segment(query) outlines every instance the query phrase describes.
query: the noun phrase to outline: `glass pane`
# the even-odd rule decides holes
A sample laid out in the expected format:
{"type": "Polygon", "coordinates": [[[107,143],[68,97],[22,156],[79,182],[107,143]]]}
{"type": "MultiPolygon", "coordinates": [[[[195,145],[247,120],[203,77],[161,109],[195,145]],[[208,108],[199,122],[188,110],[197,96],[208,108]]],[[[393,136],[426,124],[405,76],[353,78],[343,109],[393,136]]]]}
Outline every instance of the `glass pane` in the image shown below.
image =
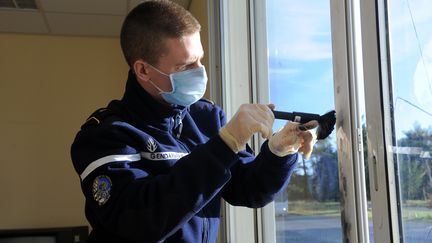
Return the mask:
{"type": "MultiPolygon", "coordinates": [[[[270,101],[276,105],[276,109],[282,111],[323,114],[334,109],[333,81],[329,1],[304,0],[300,1],[288,0],[267,0],[267,33],[269,68],[270,101]]],[[[287,189],[279,194],[275,202],[276,232],[277,242],[342,242],[337,154],[335,137],[334,133],[328,138],[318,142],[315,146],[313,156],[308,160],[301,159],[287,189]]],[[[276,119],[274,130],[276,131],[286,123],[276,119]]]]}
{"type": "Polygon", "coordinates": [[[394,128],[393,135],[393,150],[397,168],[396,175],[399,179],[399,188],[400,196],[402,232],[405,243],[432,242],[432,132],[432,27],[432,17],[431,13],[432,1],[426,0],[393,0],[388,2],[388,15],[392,87],[392,102],[393,108],[392,112],[394,128]]]}

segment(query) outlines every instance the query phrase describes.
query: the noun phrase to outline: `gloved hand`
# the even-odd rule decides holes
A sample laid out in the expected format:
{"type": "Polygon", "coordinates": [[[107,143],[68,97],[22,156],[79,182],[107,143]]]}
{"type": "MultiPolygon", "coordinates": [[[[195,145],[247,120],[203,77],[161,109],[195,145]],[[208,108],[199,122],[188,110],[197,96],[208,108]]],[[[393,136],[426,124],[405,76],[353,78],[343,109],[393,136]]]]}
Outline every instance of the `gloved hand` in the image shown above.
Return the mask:
{"type": "Polygon", "coordinates": [[[318,122],[313,120],[307,123],[302,124],[295,122],[289,122],[280,130],[272,136],[269,140],[268,145],[271,152],[277,156],[281,157],[298,152],[303,153],[303,157],[306,159],[309,159],[316,141],[316,134],[308,130],[313,129],[318,126],[318,122]]]}
{"type": "Polygon", "coordinates": [[[219,134],[223,141],[236,153],[244,149],[246,144],[251,137],[256,133],[260,133],[263,138],[267,138],[271,136],[272,132],[272,128],[274,120],[274,116],[271,110],[275,108],[273,104],[266,105],[260,104],[242,104],[239,108],[235,114],[229,122],[225,126],[221,128],[219,134]]]}

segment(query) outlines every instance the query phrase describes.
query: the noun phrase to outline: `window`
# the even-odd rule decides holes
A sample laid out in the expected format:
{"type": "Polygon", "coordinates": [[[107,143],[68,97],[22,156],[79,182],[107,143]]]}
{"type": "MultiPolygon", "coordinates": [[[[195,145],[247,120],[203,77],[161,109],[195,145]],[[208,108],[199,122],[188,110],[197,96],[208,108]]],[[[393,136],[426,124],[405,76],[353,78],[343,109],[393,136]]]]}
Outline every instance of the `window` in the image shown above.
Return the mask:
{"type": "MultiPolygon", "coordinates": [[[[328,1],[266,0],[266,18],[268,65],[269,101],[275,104],[278,110],[304,112],[322,114],[334,109],[332,58],[330,18],[330,6],[328,1]]],[[[330,137],[317,143],[312,157],[308,160],[300,159],[296,170],[287,189],[279,194],[274,204],[276,227],[276,242],[342,242],[340,211],[340,202],[338,167],[335,136],[334,132],[330,137]]],[[[277,120],[274,127],[274,132],[284,125],[287,121],[277,120]]]]}
{"type": "Polygon", "coordinates": [[[399,217],[403,242],[430,242],[432,237],[432,147],[432,32],[431,28],[432,16],[428,10],[432,8],[432,3],[428,1],[398,0],[387,1],[389,40],[389,48],[388,48],[390,63],[389,73],[391,86],[389,102],[393,108],[389,114],[393,124],[393,128],[391,132],[392,140],[392,152],[394,156],[395,170],[395,176],[398,180],[397,189],[399,193],[398,202],[400,206],[399,217]]]}
{"type": "MultiPolygon", "coordinates": [[[[336,108],[338,119],[336,130],[326,141],[321,141],[316,145],[314,155],[309,161],[300,160],[297,169],[287,189],[279,195],[274,204],[245,217],[235,209],[228,213],[227,228],[230,241],[238,241],[247,235],[247,242],[386,242],[430,242],[432,238],[432,125],[432,34],[430,10],[432,3],[426,0],[326,1],[262,0],[252,1],[242,0],[234,1],[222,0],[221,64],[224,98],[228,108],[241,96],[243,101],[266,103],[270,101],[281,111],[297,111],[322,114],[336,108]]],[[[282,126],[285,121],[276,121],[274,131],[282,126]]]]}

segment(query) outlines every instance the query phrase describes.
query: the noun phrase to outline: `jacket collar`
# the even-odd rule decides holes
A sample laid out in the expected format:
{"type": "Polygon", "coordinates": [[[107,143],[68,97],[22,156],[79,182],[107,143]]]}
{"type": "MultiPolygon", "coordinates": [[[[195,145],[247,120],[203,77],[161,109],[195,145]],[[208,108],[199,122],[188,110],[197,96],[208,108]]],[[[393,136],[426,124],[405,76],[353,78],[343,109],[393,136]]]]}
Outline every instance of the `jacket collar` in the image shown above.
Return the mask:
{"type": "Polygon", "coordinates": [[[136,79],[135,74],[131,71],[129,71],[124,95],[122,101],[132,118],[134,123],[141,125],[143,122],[150,125],[158,127],[159,129],[168,130],[174,129],[177,124],[173,124],[174,118],[180,115],[182,119],[187,112],[187,108],[180,106],[171,106],[163,104],[156,100],[148,93],[141,86],[136,79]]]}

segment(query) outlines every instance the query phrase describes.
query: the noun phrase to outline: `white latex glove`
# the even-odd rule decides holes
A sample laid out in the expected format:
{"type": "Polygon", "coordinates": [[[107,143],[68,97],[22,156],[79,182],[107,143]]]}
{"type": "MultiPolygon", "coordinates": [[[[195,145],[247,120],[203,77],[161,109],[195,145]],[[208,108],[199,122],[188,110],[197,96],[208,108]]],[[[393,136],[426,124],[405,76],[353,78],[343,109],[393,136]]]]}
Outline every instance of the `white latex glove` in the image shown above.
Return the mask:
{"type": "Polygon", "coordinates": [[[303,153],[305,159],[309,159],[313,149],[313,147],[316,142],[316,133],[308,130],[318,127],[318,121],[311,121],[307,123],[302,124],[295,122],[289,122],[280,130],[271,137],[268,144],[270,151],[277,156],[281,157],[298,152],[303,153]]]}
{"type": "Polygon", "coordinates": [[[275,108],[273,104],[266,105],[260,104],[242,104],[239,108],[235,114],[229,122],[220,130],[219,134],[223,141],[236,153],[244,149],[246,144],[252,136],[256,133],[260,133],[263,138],[269,138],[272,134],[272,128],[274,120],[274,116],[271,110],[275,108]]]}

